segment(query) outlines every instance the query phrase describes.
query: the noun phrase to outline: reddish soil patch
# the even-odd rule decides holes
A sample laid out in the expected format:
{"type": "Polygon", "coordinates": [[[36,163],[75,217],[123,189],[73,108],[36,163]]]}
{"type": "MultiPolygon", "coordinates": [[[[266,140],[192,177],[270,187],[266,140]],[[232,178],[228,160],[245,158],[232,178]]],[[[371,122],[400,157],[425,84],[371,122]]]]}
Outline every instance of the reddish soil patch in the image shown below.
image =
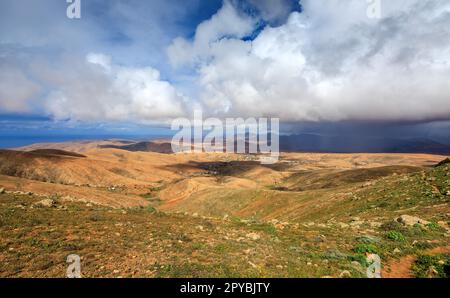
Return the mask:
{"type": "MultiPolygon", "coordinates": [[[[416,259],[415,255],[408,255],[396,260],[394,260],[387,264],[382,270],[382,278],[413,278],[414,276],[412,272],[411,268],[416,259]]],[[[439,247],[427,250],[422,253],[432,255],[450,253],[450,245],[443,247],[439,247]]]]}

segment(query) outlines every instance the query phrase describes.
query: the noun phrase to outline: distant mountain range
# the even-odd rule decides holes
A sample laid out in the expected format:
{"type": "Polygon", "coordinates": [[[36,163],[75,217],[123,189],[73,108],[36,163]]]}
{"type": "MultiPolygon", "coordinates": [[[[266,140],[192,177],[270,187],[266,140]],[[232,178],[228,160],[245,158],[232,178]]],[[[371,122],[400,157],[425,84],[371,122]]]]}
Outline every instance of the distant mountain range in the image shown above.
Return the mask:
{"type": "MultiPolygon", "coordinates": [[[[293,135],[286,135],[280,136],[280,151],[285,152],[310,152],[333,153],[422,153],[450,155],[450,146],[431,140],[422,138],[406,139],[385,138],[373,137],[349,136],[328,136],[313,134],[297,134],[293,135]]],[[[145,141],[121,145],[99,145],[100,148],[113,148],[131,151],[170,153],[172,152],[170,141],[145,141]]]]}
{"type": "Polygon", "coordinates": [[[99,148],[113,148],[118,149],[135,152],[152,152],[163,153],[167,154],[172,153],[171,143],[169,142],[163,142],[157,141],[159,142],[147,141],[141,141],[143,142],[138,142],[129,144],[121,145],[98,145],[99,148]]]}
{"type": "Polygon", "coordinates": [[[290,152],[321,152],[344,153],[424,153],[450,155],[450,146],[427,139],[421,138],[403,139],[371,137],[351,136],[327,136],[312,134],[296,134],[298,135],[280,136],[280,150],[290,152]]]}

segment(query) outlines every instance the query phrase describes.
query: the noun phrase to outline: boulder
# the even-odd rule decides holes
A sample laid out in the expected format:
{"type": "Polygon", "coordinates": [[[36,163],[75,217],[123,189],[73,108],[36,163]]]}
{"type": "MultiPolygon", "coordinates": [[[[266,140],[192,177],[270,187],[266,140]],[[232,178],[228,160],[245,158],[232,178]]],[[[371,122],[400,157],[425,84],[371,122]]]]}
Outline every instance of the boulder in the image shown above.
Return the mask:
{"type": "Polygon", "coordinates": [[[245,236],[250,239],[255,241],[260,239],[260,235],[256,233],[250,233],[245,236]]]}
{"type": "Polygon", "coordinates": [[[46,208],[54,207],[55,205],[55,201],[51,199],[45,199],[43,200],[42,200],[33,204],[34,206],[43,207],[48,207],[46,208]]]}
{"type": "Polygon", "coordinates": [[[419,224],[424,225],[429,224],[429,222],[420,218],[408,215],[402,215],[396,219],[397,221],[398,222],[408,226],[412,226],[416,224],[419,224]]]}
{"type": "Polygon", "coordinates": [[[0,188],[0,194],[4,194],[5,193],[5,189],[4,188],[0,188]]]}

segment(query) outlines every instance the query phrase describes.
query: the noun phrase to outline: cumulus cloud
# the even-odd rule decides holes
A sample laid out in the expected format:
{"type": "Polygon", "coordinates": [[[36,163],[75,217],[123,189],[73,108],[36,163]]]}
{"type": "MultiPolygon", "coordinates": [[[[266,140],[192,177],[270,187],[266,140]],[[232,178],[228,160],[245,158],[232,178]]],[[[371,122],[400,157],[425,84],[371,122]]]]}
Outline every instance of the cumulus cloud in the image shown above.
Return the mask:
{"type": "Polygon", "coordinates": [[[137,123],[160,123],[172,118],[185,115],[186,104],[188,99],[181,94],[168,82],[161,79],[159,71],[150,67],[132,67],[115,64],[110,56],[97,53],[91,53],[84,57],[73,55],[54,56],[54,61],[49,61],[36,53],[30,56],[20,59],[12,59],[9,55],[4,59],[0,59],[0,111],[4,112],[27,113],[40,113],[51,117],[56,120],[65,120],[99,122],[106,121],[127,121],[137,123]],[[1,62],[8,59],[9,63],[1,62]]]}
{"type": "Polygon", "coordinates": [[[8,112],[29,112],[31,109],[30,101],[39,94],[41,90],[40,86],[31,80],[19,69],[4,65],[0,65],[0,110],[8,112]]]}
{"type": "Polygon", "coordinates": [[[161,121],[184,114],[185,97],[178,92],[167,79],[169,75],[160,75],[168,65],[165,61],[165,49],[174,37],[185,30],[177,22],[186,17],[197,4],[192,1],[183,5],[174,2],[162,1],[108,1],[94,0],[83,2],[81,20],[71,20],[66,17],[67,2],[58,0],[29,1],[25,0],[6,0],[0,2],[0,113],[23,113],[44,115],[57,119],[66,119],[97,122],[114,120],[137,122],[161,121]],[[91,52],[106,53],[102,54],[86,54],[91,52]]]}
{"type": "Polygon", "coordinates": [[[65,16],[66,3],[53,0],[44,5],[31,3],[28,9],[22,9],[24,1],[4,1],[0,5],[4,18],[0,18],[0,112],[36,112],[62,119],[89,121],[123,121],[142,122],[159,121],[184,115],[195,105],[203,106],[205,115],[244,117],[277,116],[284,121],[332,121],[355,120],[394,121],[430,121],[450,118],[450,3],[446,0],[381,0],[380,19],[369,18],[368,11],[372,4],[365,0],[329,1],[301,0],[302,12],[292,12],[292,1],[247,0],[260,12],[251,16],[239,0],[225,0],[222,7],[211,17],[197,26],[192,38],[185,37],[192,33],[189,29],[180,30],[177,22],[186,12],[176,3],[167,4],[161,13],[154,9],[159,2],[144,4],[136,0],[129,4],[119,1],[102,2],[94,1],[87,4],[84,18],[78,22],[69,21],[65,16]],[[102,11],[105,19],[94,19],[95,11],[102,11]],[[168,66],[161,49],[165,49],[173,70],[168,66]],[[50,17],[55,10],[63,12],[55,18],[50,17]],[[115,23],[111,28],[103,24],[115,23]],[[152,17],[146,15],[150,10],[152,17]]]}
{"type": "MultiPolygon", "coordinates": [[[[302,13],[292,12],[284,25],[276,27],[267,26],[254,40],[243,40],[240,36],[252,30],[247,28],[234,36],[210,24],[229,15],[222,13],[223,9],[234,10],[233,6],[226,2],[224,8],[209,20],[199,25],[194,40],[176,39],[169,49],[169,55],[173,64],[194,63],[197,74],[197,86],[201,101],[211,114],[245,116],[277,116],[286,121],[330,121],[353,120],[398,121],[425,121],[450,118],[450,85],[448,81],[450,74],[450,4],[445,0],[382,1],[381,19],[369,18],[367,12],[370,7],[367,1],[359,0],[340,1],[330,0],[325,3],[312,0],[302,0],[302,13]],[[200,28],[209,27],[208,35],[214,38],[200,38],[200,28]]],[[[232,12],[234,23],[238,23],[236,16],[242,21],[247,18],[232,12]]]]}
{"type": "Polygon", "coordinates": [[[159,72],[151,67],[140,68],[126,67],[113,64],[111,57],[101,54],[91,53],[82,61],[72,61],[62,69],[57,69],[39,65],[36,70],[40,72],[40,79],[53,86],[52,90],[44,102],[45,110],[57,119],[65,119],[95,121],[113,121],[154,122],[161,121],[183,115],[185,98],[175,90],[169,82],[161,80],[159,72]]]}
{"type": "Polygon", "coordinates": [[[201,23],[196,29],[194,40],[192,42],[180,37],[176,38],[168,48],[168,55],[172,64],[176,66],[186,64],[200,62],[208,58],[211,54],[211,47],[223,38],[234,38],[239,39],[251,34],[256,23],[256,20],[240,12],[227,0],[225,1],[221,9],[208,20],[201,23]]]}

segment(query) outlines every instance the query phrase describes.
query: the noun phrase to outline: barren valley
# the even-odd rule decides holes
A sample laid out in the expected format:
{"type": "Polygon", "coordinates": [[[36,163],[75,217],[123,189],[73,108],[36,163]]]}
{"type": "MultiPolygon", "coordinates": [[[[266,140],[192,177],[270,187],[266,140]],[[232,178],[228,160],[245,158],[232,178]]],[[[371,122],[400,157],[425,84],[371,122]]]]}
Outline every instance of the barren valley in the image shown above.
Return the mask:
{"type": "Polygon", "coordinates": [[[171,154],[162,140],[141,148],[130,141],[109,140],[44,144],[38,144],[13,150],[0,150],[0,277],[65,277],[66,255],[77,254],[81,256],[82,275],[89,277],[365,277],[368,254],[378,254],[382,261],[382,277],[445,277],[449,265],[450,167],[447,156],[420,154],[380,154],[282,153],[279,162],[273,165],[261,165],[256,155],[215,153],[171,154]]]}

